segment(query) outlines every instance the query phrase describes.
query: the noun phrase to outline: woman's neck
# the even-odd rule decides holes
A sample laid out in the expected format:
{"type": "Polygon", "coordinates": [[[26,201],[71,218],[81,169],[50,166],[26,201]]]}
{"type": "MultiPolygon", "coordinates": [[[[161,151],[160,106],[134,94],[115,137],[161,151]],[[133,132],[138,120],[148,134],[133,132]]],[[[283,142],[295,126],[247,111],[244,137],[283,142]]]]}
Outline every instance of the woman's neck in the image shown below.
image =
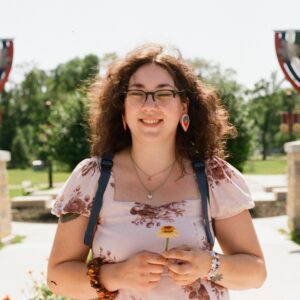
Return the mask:
{"type": "Polygon", "coordinates": [[[133,142],[132,147],[129,151],[136,164],[145,172],[149,174],[152,174],[161,170],[171,165],[175,161],[176,157],[175,147],[175,143],[167,143],[162,144],[162,143],[153,144],[153,143],[145,145],[144,143],[142,144],[136,141],[137,142],[133,142]]]}

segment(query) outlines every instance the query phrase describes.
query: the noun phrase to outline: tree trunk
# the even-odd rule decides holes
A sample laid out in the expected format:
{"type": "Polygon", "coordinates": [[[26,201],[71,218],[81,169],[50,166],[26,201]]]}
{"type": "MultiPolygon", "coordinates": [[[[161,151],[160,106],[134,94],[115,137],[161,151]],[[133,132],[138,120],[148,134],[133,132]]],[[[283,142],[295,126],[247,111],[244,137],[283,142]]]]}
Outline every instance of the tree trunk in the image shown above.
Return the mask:
{"type": "Polygon", "coordinates": [[[269,115],[267,111],[265,114],[265,116],[263,129],[262,136],[262,148],[263,146],[262,153],[262,160],[267,160],[267,153],[268,147],[267,136],[269,121],[269,115]]]}

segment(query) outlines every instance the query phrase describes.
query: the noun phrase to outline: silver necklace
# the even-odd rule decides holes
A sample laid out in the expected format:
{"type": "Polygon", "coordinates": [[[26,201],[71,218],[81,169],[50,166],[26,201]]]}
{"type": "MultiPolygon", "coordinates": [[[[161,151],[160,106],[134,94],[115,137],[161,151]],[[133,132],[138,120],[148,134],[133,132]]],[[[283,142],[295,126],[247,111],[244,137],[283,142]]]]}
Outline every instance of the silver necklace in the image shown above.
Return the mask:
{"type": "Polygon", "coordinates": [[[147,200],[152,200],[153,196],[153,193],[163,186],[166,182],[170,176],[175,164],[176,160],[176,158],[170,167],[170,170],[164,180],[154,189],[150,190],[146,187],[141,178],[138,172],[137,167],[130,151],[130,155],[132,163],[134,167],[135,172],[139,181],[143,187],[147,192],[147,200]]]}
{"type": "Polygon", "coordinates": [[[132,153],[131,155],[131,151],[130,153],[131,159],[136,168],[140,170],[143,174],[147,176],[148,181],[151,181],[152,178],[166,171],[173,166],[176,160],[176,157],[175,159],[171,164],[162,170],[152,174],[151,175],[147,173],[141,168],[139,166],[133,158],[132,153]]]}

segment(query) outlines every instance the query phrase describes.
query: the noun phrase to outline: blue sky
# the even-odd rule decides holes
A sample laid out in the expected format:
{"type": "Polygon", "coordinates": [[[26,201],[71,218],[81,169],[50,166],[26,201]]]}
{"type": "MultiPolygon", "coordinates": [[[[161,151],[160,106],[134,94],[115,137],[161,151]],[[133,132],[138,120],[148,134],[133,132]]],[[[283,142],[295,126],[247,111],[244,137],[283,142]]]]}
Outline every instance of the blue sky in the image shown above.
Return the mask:
{"type": "Polygon", "coordinates": [[[197,57],[220,63],[223,68],[232,68],[237,71],[236,80],[248,87],[252,87],[255,82],[262,78],[269,78],[271,72],[276,70],[283,76],[277,61],[274,45],[274,29],[300,29],[300,0],[254,0],[248,1],[226,0],[154,0],[150,1],[138,0],[11,0],[0,0],[0,38],[13,37],[15,41],[15,47],[14,68],[10,76],[12,80],[20,80],[23,70],[34,64],[39,67],[48,70],[70,59],[92,53],[99,55],[110,52],[117,52],[120,56],[139,44],[146,42],[158,42],[170,44],[179,47],[184,57],[197,57]]]}

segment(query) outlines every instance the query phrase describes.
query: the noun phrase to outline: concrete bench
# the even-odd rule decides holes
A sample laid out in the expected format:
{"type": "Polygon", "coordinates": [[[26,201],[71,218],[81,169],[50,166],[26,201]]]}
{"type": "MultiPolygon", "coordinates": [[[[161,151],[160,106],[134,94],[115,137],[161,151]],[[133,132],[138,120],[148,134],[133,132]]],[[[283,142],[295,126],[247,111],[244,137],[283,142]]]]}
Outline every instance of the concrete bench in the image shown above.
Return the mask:
{"type": "Polygon", "coordinates": [[[53,188],[55,189],[45,190],[41,190],[35,191],[31,193],[31,196],[49,196],[53,199],[55,199],[58,194],[60,190],[60,188],[53,188]]]}
{"type": "Polygon", "coordinates": [[[11,203],[12,208],[43,208],[51,210],[53,199],[51,196],[43,195],[45,196],[19,196],[12,198],[11,203]]]}
{"type": "Polygon", "coordinates": [[[272,191],[276,188],[284,188],[287,186],[283,184],[281,185],[275,184],[273,185],[267,185],[263,186],[264,191],[267,192],[274,192],[272,191]]]}
{"type": "Polygon", "coordinates": [[[22,192],[24,195],[28,195],[37,190],[35,189],[37,188],[35,188],[30,180],[26,180],[21,182],[22,192]]]}
{"type": "Polygon", "coordinates": [[[278,201],[276,197],[275,193],[257,192],[256,193],[252,193],[252,199],[253,199],[255,203],[255,207],[251,210],[254,217],[269,217],[282,215],[286,214],[286,205],[285,201],[278,201]]]}
{"type": "Polygon", "coordinates": [[[278,188],[273,188],[273,190],[272,190],[275,195],[276,199],[279,201],[286,201],[287,197],[288,189],[287,187],[279,187],[281,188],[276,187],[278,188]]]}
{"type": "Polygon", "coordinates": [[[275,193],[265,192],[253,192],[255,193],[251,193],[253,201],[256,202],[270,202],[275,201],[277,200],[274,194],[275,193]]]}

